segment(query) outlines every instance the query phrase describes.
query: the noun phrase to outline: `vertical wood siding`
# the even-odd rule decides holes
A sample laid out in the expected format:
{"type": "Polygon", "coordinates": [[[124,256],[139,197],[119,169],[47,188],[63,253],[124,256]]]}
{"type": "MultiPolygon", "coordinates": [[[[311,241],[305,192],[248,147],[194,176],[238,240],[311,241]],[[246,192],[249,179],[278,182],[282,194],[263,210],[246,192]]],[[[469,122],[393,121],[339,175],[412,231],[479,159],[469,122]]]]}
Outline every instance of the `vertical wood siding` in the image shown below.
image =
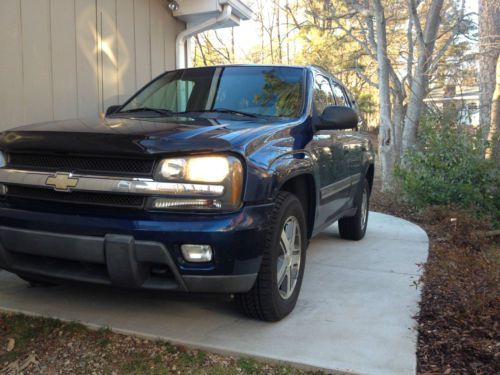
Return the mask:
{"type": "Polygon", "coordinates": [[[19,125],[37,122],[94,116],[103,111],[110,105],[121,103],[143,85],[162,72],[175,67],[175,37],[186,25],[174,19],[162,0],[1,0],[0,7],[0,131],[19,125]]]}

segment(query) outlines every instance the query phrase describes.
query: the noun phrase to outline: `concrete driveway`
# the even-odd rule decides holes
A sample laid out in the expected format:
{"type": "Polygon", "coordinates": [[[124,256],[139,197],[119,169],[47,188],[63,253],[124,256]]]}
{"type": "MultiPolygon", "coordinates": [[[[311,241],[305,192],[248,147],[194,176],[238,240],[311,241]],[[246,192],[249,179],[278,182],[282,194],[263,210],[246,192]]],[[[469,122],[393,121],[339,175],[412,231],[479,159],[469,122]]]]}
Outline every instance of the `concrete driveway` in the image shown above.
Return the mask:
{"type": "Polygon", "coordinates": [[[90,286],[64,286],[49,288],[27,288],[26,284],[15,276],[4,271],[0,271],[0,309],[82,322],[93,327],[108,327],[118,332],[165,339],[174,343],[236,355],[248,355],[323,369],[368,374],[414,374],[416,369],[416,342],[417,334],[413,317],[418,311],[420,292],[416,285],[421,271],[418,265],[426,261],[429,242],[424,231],[412,223],[380,213],[371,213],[366,238],[358,243],[339,239],[336,224],[314,239],[309,247],[302,291],[295,310],[290,316],[278,323],[265,323],[244,318],[228,297],[215,296],[188,296],[151,292],[132,291],[90,286]]]}

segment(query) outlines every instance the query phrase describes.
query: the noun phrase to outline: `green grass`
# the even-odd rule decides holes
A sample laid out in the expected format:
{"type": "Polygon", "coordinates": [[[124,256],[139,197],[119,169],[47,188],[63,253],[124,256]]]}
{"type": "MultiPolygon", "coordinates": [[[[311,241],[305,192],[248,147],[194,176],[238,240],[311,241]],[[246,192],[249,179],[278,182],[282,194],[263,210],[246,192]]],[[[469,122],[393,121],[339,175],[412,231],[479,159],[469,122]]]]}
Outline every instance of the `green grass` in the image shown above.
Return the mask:
{"type": "Polygon", "coordinates": [[[250,358],[239,358],[236,363],[236,366],[242,369],[245,374],[255,374],[257,371],[259,366],[258,365],[256,361],[250,358]]]}
{"type": "Polygon", "coordinates": [[[64,325],[64,332],[67,334],[72,335],[76,335],[80,333],[82,333],[88,329],[83,325],[80,323],[75,322],[71,322],[64,325]]]}
{"type": "Polygon", "coordinates": [[[191,352],[187,351],[188,352],[181,352],[179,356],[179,364],[183,367],[193,367],[191,366],[201,367],[204,365],[206,358],[206,353],[202,351],[191,352]]]}
{"type": "Polygon", "coordinates": [[[104,348],[111,344],[111,340],[110,336],[112,332],[109,328],[102,328],[97,331],[97,335],[96,342],[99,347],[104,348]]]}
{"type": "Polygon", "coordinates": [[[62,323],[59,321],[54,319],[30,318],[20,315],[9,315],[3,315],[4,324],[6,328],[6,336],[15,340],[15,345],[13,350],[0,355],[0,363],[13,361],[23,353],[29,345],[31,341],[42,335],[46,335],[61,327],[62,323]]]}
{"type": "MultiPolygon", "coordinates": [[[[305,372],[287,366],[269,365],[251,358],[234,358],[210,353],[200,350],[188,350],[162,340],[153,341],[143,340],[139,341],[114,333],[108,329],[91,330],[79,323],[66,323],[56,320],[30,317],[16,314],[0,314],[0,345],[6,345],[10,338],[15,339],[15,347],[10,353],[0,346],[0,373],[6,364],[19,359],[34,351],[38,361],[42,364],[56,353],[66,351],[68,342],[75,343],[68,352],[73,363],[80,363],[79,370],[88,373],[95,371],[98,361],[100,371],[107,373],[151,375],[185,374],[204,375],[227,375],[256,374],[291,375],[305,372]]],[[[64,367],[64,362],[50,364],[57,373],[64,367]]]]}
{"type": "Polygon", "coordinates": [[[139,353],[134,355],[130,361],[122,366],[122,370],[124,373],[141,375],[145,374],[152,375],[166,375],[170,374],[169,369],[163,366],[163,362],[162,358],[158,355],[152,358],[147,357],[144,353],[139,353]]]}

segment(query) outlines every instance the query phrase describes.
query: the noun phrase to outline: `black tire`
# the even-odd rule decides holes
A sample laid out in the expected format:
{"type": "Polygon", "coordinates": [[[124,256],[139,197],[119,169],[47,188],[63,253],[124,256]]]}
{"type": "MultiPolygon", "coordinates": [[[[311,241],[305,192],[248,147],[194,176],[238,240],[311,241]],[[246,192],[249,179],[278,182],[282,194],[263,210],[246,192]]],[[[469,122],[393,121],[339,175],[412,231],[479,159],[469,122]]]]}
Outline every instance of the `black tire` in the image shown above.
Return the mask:
{"type": "Polygon", "coordinates": [[[365,177],[362,188],[358,193],[356,201],[357,210],[355,216],[343,218],[338,221],[338,225],[340,236],[344,239],[357,241],[362,239],[365,235],[367,229],[369,209],[370,187],[367,179],[365,177]],[[366,199],[366,205],[363,205],[363,199],[366,199]],[[365,214],[362,213],[364,209],[365,214]]]}
{"type": "Polygon", "coordinates": [[[306,248],[308,243],[305,217],[301,203],[294,194],[286,192],[279,192],[269,222],[269,227],[266,233],[263,257],[259,273],[253,287],[249,292],[235,295],[235,299],[244,313],[250,317],[265,321],[279,321],[288,315],[295,307],[300,290],[304,271],[306,248]],[[295,247],[300,244],[300,257],[297,253],[294,258],[290,257],[285,260],[284,249],[281,240],[281,235],[286,223],[293,226],[300,231],[300,237],[291,235],[295,247]],[[281,283],[287,290],[283,291],[278,284],[278,257],[284,269],[294,269],[292,278],[292,270],[283,278],[281,283]],[[287,287],[291,284],[284,284],[288,278],[293,279],[294,287],[287,287]],[[296,268],[292,265],[293,261],[301,260],[296,268]],[[285,266],[287,261],[291,261],[289,267],[285,266]],[[289,294],[287,297],[282,294],[289,294]]]}
{"type": "Polygon", "coordinates": [[[56,286],[57,284],[39,279],[38,278],[22,274],[17,274],[18,277],[27,282],[28,282],[30,287],[49,287],[56,286]]]}

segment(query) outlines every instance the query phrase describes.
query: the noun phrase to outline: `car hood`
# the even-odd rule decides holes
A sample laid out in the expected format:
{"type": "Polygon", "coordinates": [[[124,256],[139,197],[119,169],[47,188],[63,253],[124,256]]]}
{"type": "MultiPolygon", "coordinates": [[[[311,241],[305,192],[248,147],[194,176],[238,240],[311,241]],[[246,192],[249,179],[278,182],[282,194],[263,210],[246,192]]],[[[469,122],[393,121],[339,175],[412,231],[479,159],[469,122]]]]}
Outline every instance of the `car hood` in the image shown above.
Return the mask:
{"type": "Polygon", "coordinates": [[[182,117],[156,118],[114,118],[55,121],[24,126],[0,133],[0,149],[9,152],[50,152],[76,154],[128,155],[210,151],[210,152],[235,151],[244,153],[250,144],[253,149],[258,145],[260,138],[263,142],[271,133],[289,122],[283,120],[270,122],[266,119],[235,119],[231,116],[226,119],[217,116],[211,117],[207,116],[202,118],[182,117]]]}

